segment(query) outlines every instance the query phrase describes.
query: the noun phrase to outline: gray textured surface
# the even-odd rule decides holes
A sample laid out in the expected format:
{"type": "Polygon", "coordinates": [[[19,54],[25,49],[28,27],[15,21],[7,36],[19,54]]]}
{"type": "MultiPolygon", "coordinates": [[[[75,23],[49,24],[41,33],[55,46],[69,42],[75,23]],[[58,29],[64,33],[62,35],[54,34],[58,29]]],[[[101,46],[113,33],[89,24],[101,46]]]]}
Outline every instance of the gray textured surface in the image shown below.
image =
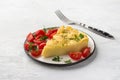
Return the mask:
{"type": "Polygon", "coordinates": [[[120,80],[120,0],[0,0],[0,53],[0,80],[53,80],[81,80],[79,79],[86,80],[120,80]],[[74,27],[84,31],[91,35],[94,39],[96,43],[97,46],[96,57],[91,63],[78,64],[70,67],[55,67],[47,66],[40,64],[36,63],[28,57],[25,53],[23,49],[23,44],[26,36],[29,32],[33,32],[38,29],[43,27],[42,26],[44,25],[48,27],[51,26],[61,25],[65,24],[61,22],[53,12],[57,9],[61,9],[65,15],[70,18],[77,21],[81,21],[85,23],[104,30],[109,32],[115,36],[117,40],[111,40],[103,38],[99,36],[81,28],[76,27],[75,25],[74,27]]]}

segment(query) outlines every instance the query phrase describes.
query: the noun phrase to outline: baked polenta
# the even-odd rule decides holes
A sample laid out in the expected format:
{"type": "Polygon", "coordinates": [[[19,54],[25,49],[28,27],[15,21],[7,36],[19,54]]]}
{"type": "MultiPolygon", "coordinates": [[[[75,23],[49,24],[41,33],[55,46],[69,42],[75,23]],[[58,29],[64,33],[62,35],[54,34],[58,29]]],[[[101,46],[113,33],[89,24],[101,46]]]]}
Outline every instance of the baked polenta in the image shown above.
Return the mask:
{"type": "Polygon", "coordinates": [[[88,46],[88,38],[86,34],[75,29],[74,29],[70,26],[61,26],[58,30],[56,34],[54,35],[52,39],[48,40],[45,47],[44,48],[42,52],[42,56],[46,58],[55,56],[59,56],[68,54],[69,52],[73,52],[80,51],[84,48],[88,46]]]}

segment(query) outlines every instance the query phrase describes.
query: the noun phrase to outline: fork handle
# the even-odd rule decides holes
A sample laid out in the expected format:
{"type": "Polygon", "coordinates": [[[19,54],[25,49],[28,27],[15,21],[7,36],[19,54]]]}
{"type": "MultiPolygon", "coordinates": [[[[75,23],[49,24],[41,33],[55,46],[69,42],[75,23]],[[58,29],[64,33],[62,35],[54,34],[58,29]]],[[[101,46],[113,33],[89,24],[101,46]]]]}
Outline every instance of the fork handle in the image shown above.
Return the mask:
{"type": "Polygon", "coordinates": [[[94,28],[90,26],[88,26],[88,29],[95,33],[105,37],[112,38],[114,38],[112,35],[107,32],[104,31],[96,28],[94,28]]]}
{"type": "Polygon", "coordinates": [[[109,33],[99,29],[91,27],[92,26],[87,26],[86,24],[80,23],[79,25],[85,28],[86,28],[91,31],[101,36],[108,38],[114,39],[114,37],[110,34],[109,33]]]}

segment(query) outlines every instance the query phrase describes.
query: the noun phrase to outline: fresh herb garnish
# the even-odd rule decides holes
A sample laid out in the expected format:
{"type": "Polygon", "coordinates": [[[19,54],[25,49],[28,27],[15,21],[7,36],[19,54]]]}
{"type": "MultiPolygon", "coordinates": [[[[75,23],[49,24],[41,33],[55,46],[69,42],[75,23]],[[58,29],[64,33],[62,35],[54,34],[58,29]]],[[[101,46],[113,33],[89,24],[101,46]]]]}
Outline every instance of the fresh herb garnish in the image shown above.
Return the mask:
{"type": "Polygon", "coordinates": [[[46,36],[43,36],[39,39],[41,40],[45,40],[49,37],[46,36]]]}
{"type": "Polygon", "coordinates": [[[29,45],[30,43],[29,50],[37,50],[37,46],[35,45],[33,44],[35,43],[30,42],[29,45]]]}
{"type": "Polygon", "coordinates": [[[45,28],[43,28],[44,32],[47,32],[47,29],[45,28]]]}
{"type": "Polygon", "coordinates": [[[76,34],[75,36],[75,40],[78,41],[80,40],[78,36],[76,34]]]}
{"type": "Polygon", "coordinates": [[[60,57],[59,56],[55,56],[52,60],[53,61],[60,62],[60,57]]]}
{"type": "Polygon", "coordinates": [[[81,39],[84,38],[84,35],[80,33],[79,36],[81,39]]]}
{"type": "Polygon", "coordinates": [[[31,42],[29,43],[30,47],[29,45],[29,50],[32,50],[32,47],[33,43],[31,42]]]}
{"type": "Polygon", "coordinates": [[[70,60],[63,61],[67,64],[69,64],[73,62],[69,59],[70,60]]]}
{"type": "Polygon", "coordinates": [[[29,50],[37,50],[37,46],[35,45],[33,44],[35,43],[30,42],[29,45],[30,43],[29,50]]]}

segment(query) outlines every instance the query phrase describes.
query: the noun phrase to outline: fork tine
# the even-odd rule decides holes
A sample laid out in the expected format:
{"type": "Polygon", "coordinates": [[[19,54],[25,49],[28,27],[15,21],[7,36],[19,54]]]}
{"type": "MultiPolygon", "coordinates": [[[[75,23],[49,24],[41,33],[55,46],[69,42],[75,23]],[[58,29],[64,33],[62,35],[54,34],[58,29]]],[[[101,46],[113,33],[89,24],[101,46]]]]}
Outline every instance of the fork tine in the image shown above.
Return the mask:
{"type": "Polygon", "coordinates": [[[63,14],[60,10],[56,10],[55,12],[56,14],[60,19],[61,20],[65,22],[71,22],[67,17],[63,15],[63,14]]]}

